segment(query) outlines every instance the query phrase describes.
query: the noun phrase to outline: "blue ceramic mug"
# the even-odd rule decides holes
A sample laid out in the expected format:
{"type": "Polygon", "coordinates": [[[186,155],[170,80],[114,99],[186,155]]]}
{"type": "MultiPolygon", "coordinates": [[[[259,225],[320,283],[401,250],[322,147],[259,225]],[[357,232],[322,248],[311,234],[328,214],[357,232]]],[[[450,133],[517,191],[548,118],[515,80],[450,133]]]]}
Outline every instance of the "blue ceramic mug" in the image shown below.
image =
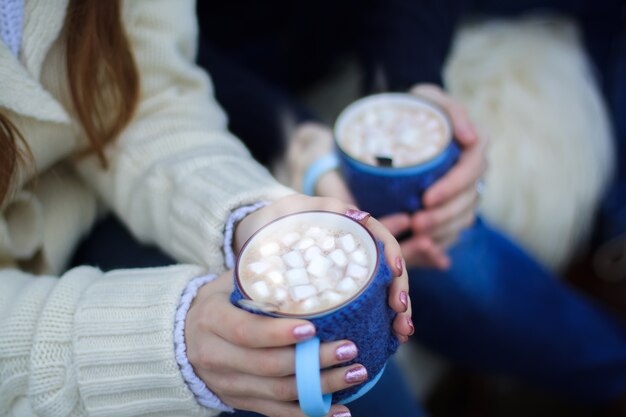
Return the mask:
{"type": "Polygon", "coordinates": [[[305,415],[312,417],[323,417],[329,412],[331,403],[345,404],[362,396],[373,387],[382,375],[388,358],[397,350],[399,342],[392,332],[392,323],[396,314],[388,305],[388,287],[392,280],[392,273],[385,260],[382,243],[376,241],[367,228],[351,218],[340,213],[321,211],[308,211],[288,215],[275,220],[257,231],[244,245],[237,261],[234,277],[235,287],[231,297],[231,303],[250,312],[279,318],[283,317],[309,320],[316,328],[316,336],[296,345],[296,379],[300,406],[305,415]],[[254,246],[256,242],[261,242],[269,236],[275,235],[278,230],[296,230],[296,224],[322,225],[328,229],[351,233],[363,242],[370,261],[369,276],[366,284],[352,297],[324,310],[307,315],[290,314],[266,308],[265,304],[251,298],[245,289],[240,278],[247,251],[254,246]],[[354,363],[360,363],[367,369],[370,379],[361,384],[330,394],[322,394],[320,376],[319,351],[320,342],[328,342],[342,339],[350,340],[357,346],[358,356],[350,362],[341,364],[341,367],[354,363]]]}
{"type": "Polygon", "coordinates": [[[383,93],[362,98],[347,106],[338,117],[334,127],[335,153],[314,162],[304,175],[304,193],[312,195],[319,176],[330,169],[339,168],[346,183],[360,208],[369,212],[375,217],[401,212],[413,213],[422,208],[422,198],[425,191],[454,165],[460,154],[460,150],[453,136],[452,125],[446,112],[437,105],[425,99],[408,94],[398,93],[383,93]],[[366,163],[352,155],[343,145],[345,128],[366,111],[376,112],[386,108],[391,109],[395,106],[402,106],[427,111],[433,116],[439,119],[443,127],[446,143],[438,153],[420,163],[406,166],[389,166],[366,163]]]}

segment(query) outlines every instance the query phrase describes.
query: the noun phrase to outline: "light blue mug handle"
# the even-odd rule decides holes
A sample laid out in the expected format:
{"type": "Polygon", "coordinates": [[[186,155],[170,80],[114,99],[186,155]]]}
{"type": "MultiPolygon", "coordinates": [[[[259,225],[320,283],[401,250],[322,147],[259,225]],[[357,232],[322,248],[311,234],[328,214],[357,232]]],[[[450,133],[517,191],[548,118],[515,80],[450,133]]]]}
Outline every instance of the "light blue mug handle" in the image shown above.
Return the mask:
{"type": "Polygon", "coordinates": [[[309,417],[322,417],[328,414],[331,406],[332,398],[332,394],[322,394],[321,385],[320,372],[319,353],[320,341],[318,337],[314,337],[305,341],[297,343],[295,355],[296,381],[300,407],[304,414],[309,417]]]}

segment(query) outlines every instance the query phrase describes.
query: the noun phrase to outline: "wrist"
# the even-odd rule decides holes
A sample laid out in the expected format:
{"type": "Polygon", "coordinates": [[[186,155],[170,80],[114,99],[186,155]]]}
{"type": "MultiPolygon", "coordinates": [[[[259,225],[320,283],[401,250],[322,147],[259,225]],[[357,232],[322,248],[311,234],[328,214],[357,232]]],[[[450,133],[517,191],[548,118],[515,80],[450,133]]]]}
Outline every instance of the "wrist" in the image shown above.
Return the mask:
{"type": "Polygon", "coordinates": [[[194,395],[198,403],[208,408],[233,412],[232,408],[225,404],[208,388],[203,380],[198,377],[189,360],[188,356],[185,329],[186,331],[186,320],[192,303],[202,287],[216,279],[217,275],[206,275],[208,276],[197,277],[189,282],[182,295],[175,315],[174,338],[175,357],[184,380],[190,390],[194,395]]]}

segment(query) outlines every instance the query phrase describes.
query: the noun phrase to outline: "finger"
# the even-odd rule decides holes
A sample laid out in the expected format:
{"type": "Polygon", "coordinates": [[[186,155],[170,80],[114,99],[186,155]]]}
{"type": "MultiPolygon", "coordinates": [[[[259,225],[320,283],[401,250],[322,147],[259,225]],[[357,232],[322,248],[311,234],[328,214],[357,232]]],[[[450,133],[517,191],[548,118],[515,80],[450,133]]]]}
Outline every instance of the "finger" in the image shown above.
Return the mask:
{"type": "Polygon", "coordinates": [[[375,237],[383,242],[384,248],[385,258],[392,271],[394,276],[399,277],[402,273],[402,252],[399,244],[395,238],[385,226],[377,220],[371,217],[367,222],[367,226],[375,237]]]}
{"type": "Polygon", "coordinates": [[[415,330],[412,320],[412,306],[410,297],[408,297],[407,300],[408,307],[406,312],[400,313],[394,318],[393,325],[393,329],[394,333],[398,338],[402,342],[414,334],[415,330]]]}
{"type": "Polygon", "coordinates": [[[380,218],[379,221],[381,223],[385,226],[392,235],[396,237],[401,235],[410,229],[411,223],[411,219],[409,215],[402,213],[397,213],[380,218]]]}
{"type": "Polygon", "coordinates": [[[447,112],[450,117],[453,127],[454,135],[461,145],[465,147],[473,145],[478,139],[477,132],[473,124],[470,120],[466,110],[460,103],[453,99],[437,86],[430,84],[423,84],[411,89],[411,93],[428,99],[440,106],[447,112]]]}
{"type": "Polygon", "coordinates": [[[480,147],[475,147],[466,151],[461,157],[458,162],[452,169],[425,192],[423,199],[424,207],[431,208],[441,204],[453,198],[458,194],[465,190],[473,189],[476,182],[484,173],[486,166],[486,160],[480,147]]]}
{"type": "Polygon", "coordinates": [[[300,341],[305,340],[315,335],[315,328],[311,323],[304,320],[288,319],[280,319],[253,314],[232,305],[228,299],[222,296],[211,297],[210,302],[211,308],[206,316],[201,330],[214,333],[233,344],[244,347],[253,348],[288,346],[300,341]]]}
{"type": "Polygon", "coordinates": [[[439,227],[432,231],[431,235],[435,243],[444,249],[448,247],[441,244],[450,240],[456,240],[462,231],[470,227],[474,224],[476,218],[474,205],[469,205],[463,212],[457,215],[450,221],[443,224],[439,227]]]}
{"type": "Polygon", "coordinates": [[[411,315],[407,313],[399,314],[394,318],[393,325],[393,331],[399,341],[408,340],[408,337],[412,336],[415,331],[413,323],[411,317],[411,315]]]}
{"type": "MultiPolygon", "coordinates": [[[[285,402],[247,397],[233,397],[229,396],[221,399],[226,403],[239,410],[252,411],[270,417],[306,417],[301,410],[297,402],[285,402]]],[[[330,410],[326,417],[350,417],[349,409],[346,406],[334,404],[330,410]]]]}
{"type": "MultiPolygon", "coordinates": [[[[223,396],[249,396],[255,398],[283,401],[296,401],[298,396],[295,376],[291,376],[271,378],[241,373],[228,373],[220,375],[215,375],[212,379],[212,387],[223,396]]],[[[365,382],[369,376],[363,365],[355,364],[347,367],[335,368],[322,371],[320,377],[322,393],[331,393],[365,382]]]]}
{"type": "MultiPolygon", "coordinates": [[[[214,352],[228,352],[228,355],[213,355],[204,366],[205,371],[220,371],[229,370],[241,373],[269,377],[281,377],[295,374],[295,351],[294,347],[268,348],[260,348],[252,349],[235,346],[222,339],[217,338],[211,342],[209,348],[214,352]]],[[[347,340],[342,340],[320,344],[320,368],[327,368],[354,359],[358,354],[358,350],[355,344],[347,340]]]]}
{"type": "Polygon", "coordinates": [[[409,292],[408,273],[405,266],[404,260],[400,258],[401,263],[398,269],[402,269],[402,272],[400,276],[393,279],[389,287],[388,304],[395,312],[400,313],[408,312],[409,306],[408,294],[409,292]]]}
{"type": "Polygon", "coordinates": [[[469,212],[475,212],[478,201],[478,195],[474,188],[464,190],[454,198],[441,205],[420,212],[413,217],[412,222],[412,228],[415,234],[426,234],[432,236],[435,231],[456,223],[455,220],[469,212]]]}
{"type": "Polygon", "coordinates": [[[415,237],[403,243],[403,253],[408,267],[431,267],[441,269],[446,269],[449,265],[449,261],[447,256],[439,246],[433,242],[432,237],[421,235],[413,235],[415,237]]]}
{"type": "MultiPolygon", "coordinates": [[[[446,236],[439,241],[438,240],[437,245],[443,248],[449,248],[453,246],[457,243],[459,237],[459,233],[454,235],[450,235],[446,236]]],[[[446,269],[448,268],[443,268],[446,269]]]]}

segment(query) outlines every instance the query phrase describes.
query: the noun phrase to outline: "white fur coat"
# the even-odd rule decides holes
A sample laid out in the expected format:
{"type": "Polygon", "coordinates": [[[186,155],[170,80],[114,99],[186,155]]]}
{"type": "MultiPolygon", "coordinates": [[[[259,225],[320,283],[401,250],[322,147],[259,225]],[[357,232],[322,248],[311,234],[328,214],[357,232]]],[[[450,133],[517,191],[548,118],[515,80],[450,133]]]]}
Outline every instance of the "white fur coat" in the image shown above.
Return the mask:
{"type": "Polygon", "coordinates": [[[517,21],[490,21],[467,25],[459,33],[445,72],[446,83],[452,95],[466,105],[474,121],[489,133],[491,141],[488,155],[489,167],[486,177],[487,186],[481,207],[486,218],[516,238],[531,252],[552,269],[563,266],[587,237],[595,210],[610,177],[613,164],[613,143],[606,110],[574,25],[566,20],[533,18],[517,21]]]}

